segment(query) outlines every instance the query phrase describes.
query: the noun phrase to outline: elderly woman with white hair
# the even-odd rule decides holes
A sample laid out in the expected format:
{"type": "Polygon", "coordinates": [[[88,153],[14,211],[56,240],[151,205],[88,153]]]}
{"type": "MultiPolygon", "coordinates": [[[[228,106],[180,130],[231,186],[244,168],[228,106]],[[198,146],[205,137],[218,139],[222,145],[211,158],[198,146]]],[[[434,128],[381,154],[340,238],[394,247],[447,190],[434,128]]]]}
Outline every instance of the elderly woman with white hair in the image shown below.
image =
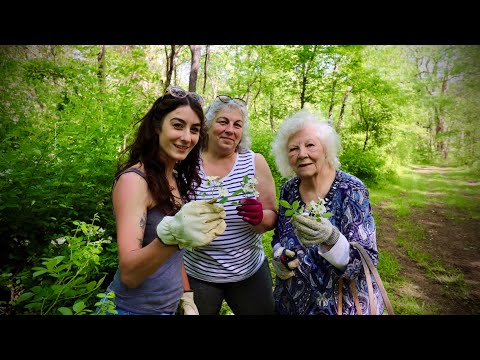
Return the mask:
{"type": "Polygon", "coordinates": [[[280,189],[280,205],[288,203],[292,208],[279,206],[278,221],[272,240],[273,254],[273,266],[276,273],[274,296],[277,313],[283,315],[318,315],[383,313],[384,306],[378,286],[372,278],[375,304],[369,304],[368,289],[359,252],[350,242],[358,242],[364,247],[375,266],[378,262],[375,225],[367,189],[360,179],[339,169],[340,163],[337,156],[341,146],[339,137],[329,122],[322,119],[320,114],[302,109],[282,122],[272,146],[272,152],[281,175],[288,179],[280,189]],[[331,217],[313,216],[312,209],[323,209],[323,214],[330,213],[331,217]],[[295,213],[296,206],[303,211],[295,213]],[[339,303],[339,289],[342,295],[339,303]],[[358,288],[358,297],[354,296],[358,288]]]}

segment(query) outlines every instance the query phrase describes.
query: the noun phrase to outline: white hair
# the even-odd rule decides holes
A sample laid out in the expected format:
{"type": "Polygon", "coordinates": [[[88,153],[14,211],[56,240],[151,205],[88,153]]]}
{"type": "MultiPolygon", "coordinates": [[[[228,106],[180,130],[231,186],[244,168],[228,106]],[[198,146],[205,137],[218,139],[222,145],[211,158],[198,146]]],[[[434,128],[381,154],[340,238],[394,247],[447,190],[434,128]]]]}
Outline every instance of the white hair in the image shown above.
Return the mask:
{"type": "Polygon", "coordinates": [[[295,173],[289,162],[287,145],[289,140],[292,135],[308,127],[315,129],[315,134],[324,148],[327,162],[337,170],[340,166],[340,162],[337,156],[341,148],[340,138],[329,120],[324,119],[320,112],[311,112],[305,108],[284,119],[280,126],[271,147],[271,153],[275,160],[278,171],[284,178],[289,178],[295,175],[295,173]]]}
{"type": "Polygon", "coordinates": [[[225,108],[230,108],[239,110],[242,115],[243,119],[243,130],[241,140],[237,147],[236,151],[241,152],[245,151],[250,149],[251,145],[251,141],[249,133],[249,128],[248,113],[247,106],[242,106],[233,100],[227,101],[229,102],[224,102],[218,99],[215,99],[206,110],[205,115],[207,128],[210,129],[216,116],[218,112],[225,108]]]}

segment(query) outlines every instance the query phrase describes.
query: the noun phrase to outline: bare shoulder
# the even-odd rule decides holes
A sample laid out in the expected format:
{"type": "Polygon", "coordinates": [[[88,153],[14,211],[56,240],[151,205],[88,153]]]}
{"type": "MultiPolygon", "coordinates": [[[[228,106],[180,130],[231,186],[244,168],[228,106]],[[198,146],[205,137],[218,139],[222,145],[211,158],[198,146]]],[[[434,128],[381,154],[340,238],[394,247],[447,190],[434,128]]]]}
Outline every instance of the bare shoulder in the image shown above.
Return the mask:
{"type": "MultiPolygon", "coordinates": [[[[138,173],[133,171],[127,171],[120,175],[117,180],[114,186],[114,193],[121,192],[135,192],[140,191],[144,192],[148,189],[148,185],[144,177],[138,173]]],[[[141,168],[134,166],[131,168],[139,170],[143,172],[141,168]]]]}
{"type": "Polygon", "coordinates": [[[268,166],[268,164],[264,156],[260,153],[254,153],[255,159],[255,165],[256,167],[261,166],[268,166]]]}
{"type": "Polygon", "coordinates": [[[266,173],[271,173],[271,170],[264,156],[260,153],[255,153],[255,164],[256,172],[265,174],[266,173]]]}

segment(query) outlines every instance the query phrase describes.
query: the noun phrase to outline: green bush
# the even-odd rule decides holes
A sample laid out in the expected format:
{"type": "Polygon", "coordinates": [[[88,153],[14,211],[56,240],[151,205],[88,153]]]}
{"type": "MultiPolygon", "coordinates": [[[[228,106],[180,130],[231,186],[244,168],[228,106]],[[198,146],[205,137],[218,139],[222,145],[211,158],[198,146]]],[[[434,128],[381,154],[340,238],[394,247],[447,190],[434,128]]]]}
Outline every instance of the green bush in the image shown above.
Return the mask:
{"type": "Polygon", "coordinates": [[[367,185],[376,184],[383,180],[386,174],[386,170],[384,169],[385,163],[384,157],[377,151],[372,149],[364,151],[356,146],[352,146],[344,150],[339,157],[341,164],[341,169],[359,178],[367,185]]]}
{"type": "MultiPolygon", "coordinates": [[[[100,254],[104,251],[104,246],[109,247],[112,243],[111,237],[104,237],[105,230],[94,224],[99,219],[96,213],[90,224],[78,221],[73,222],[76,226],[72,236],[64,236],[51,241],[50,246],[33,262],[33,266],[25,268],[16,275],[8,274],[9,286],[17,296],[11,303],[12,314],[55,315],[79,315],[92,313],[97,305],[97,298],[99,294],[103,294],[104,290],[101,286],[105,280],[106,274],[101,270],[100,254]]],[[[3,282],[7,281],[4,275],[3,282]]]]}

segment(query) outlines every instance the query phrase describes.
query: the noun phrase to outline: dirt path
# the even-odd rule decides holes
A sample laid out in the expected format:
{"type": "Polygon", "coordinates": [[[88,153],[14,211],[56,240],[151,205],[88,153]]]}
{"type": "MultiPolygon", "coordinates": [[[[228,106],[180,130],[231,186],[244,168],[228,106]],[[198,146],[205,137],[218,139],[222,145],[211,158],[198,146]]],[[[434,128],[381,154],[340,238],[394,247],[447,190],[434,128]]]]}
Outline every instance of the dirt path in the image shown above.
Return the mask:
{"type": "MultiPolygon", "coordinates": [[[[379,205],[374,207],[375,216],[380,216],[384,219],[378,229],[377,239],[379,248],[386,250],[393,254],[402,266],[402,276],[407,279],[407,284],[403,287],[394,290],[399,294],[410,295],[420,299],[430,308],[437,310],[433,313],[441,314],[462,315],[480,314],[480,237],[479,233],[480,221],[469,214],[457,212],[461,216],[461,220],[454,220],[444,206],[432,205],[423,209],[413,209],[410,219],[413,223],[421,226],[427,235],[421,243],[415,244],[420,251],[431,256],[430,264],[437,260],[446,268],[455,270],[449,274],[454,274],[451,279],[445,273],[430,271],[433,266],[424,267],[410,257],[407,250],[396,242],[400,231],[393,226],[396,220],[392,212],[379,205]]],[[[445,171],[444,168],[414,168],[416,172],[422,174],[445,171]]],[[[432,192],[431,196],[442,196],[432,192]]],[[[480,213],[480,208],[476,207],[475,211],[480,213]]]]}

